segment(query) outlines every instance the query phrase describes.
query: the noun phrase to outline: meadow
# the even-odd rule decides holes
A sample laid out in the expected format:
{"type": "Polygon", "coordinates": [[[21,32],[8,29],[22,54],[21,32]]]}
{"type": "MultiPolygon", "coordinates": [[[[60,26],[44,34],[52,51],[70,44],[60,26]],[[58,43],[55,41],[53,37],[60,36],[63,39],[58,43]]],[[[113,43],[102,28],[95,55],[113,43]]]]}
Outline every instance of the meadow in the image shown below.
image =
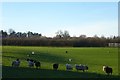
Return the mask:
{"type": "Polygon", "coordinates": [[[21,46],[2,46],[2,73],[3,78],[95,78],[114,77],[118,76],[118,48],[99,47],[45,47],[21,46]],[[76,64],[84,64],[88,66],[89,68],[89,70],[85,72],[79,71],[77,71],[74,67],[72,71],[66,71],[65,63],[69,63],[73,66],[76,64]],[[37,60],[41,62],[41,69],[29,68],[26,59],[29,58],[37,60]],[[105,72],[102,71],[102,67],[103,65],[107,65],[112,67],[113,68],[113,72],[112,76],[106,76],[105,72]],[[20,66],[19,68],[15,68],[11,67],[11,65],[12,61],[17,59],[18,58],[19,58],[21,62],[20,66]],[[59,63],[59,67],[57,71],[54,71],[52,67],[53,63],[59,63]],[[35,54],[33,55],[30,53],[34,52],[35,54]],[[72,61],[69,61],[69,59],[72,59],[72,61]],[[68,51],[68,53],[65,52],[68,51]]]}

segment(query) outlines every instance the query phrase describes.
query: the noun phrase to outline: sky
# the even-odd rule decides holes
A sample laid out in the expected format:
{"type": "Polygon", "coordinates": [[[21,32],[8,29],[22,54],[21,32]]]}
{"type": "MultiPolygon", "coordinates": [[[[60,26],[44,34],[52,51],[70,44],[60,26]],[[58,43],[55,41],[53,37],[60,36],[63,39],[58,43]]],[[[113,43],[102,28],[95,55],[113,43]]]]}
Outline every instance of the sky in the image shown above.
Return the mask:
{"type": "Polygon", "coordinates": [[[0,29],[7,31],[11,28],[17,32],[26,32],[30,31],[40,33],[44,36],[51,37],[53,37],[57,34],[55,34],[58,30],[62,30],[62,31],[66,30],[69,31],[70,35],[73,36],[79,36],[83,34],[87,36],[95,36],[93,35],[103,36],[103,35],[107,37],[116,35],[117,37],[118,33],[118,3],[116,2],[3,2],[2,5],[2,24],[0,24],[0,29]]]}
{"type": "Polygon", "coordinates": [[[1,2],[119,2],[119,0],[1,0],[1,2]]]}

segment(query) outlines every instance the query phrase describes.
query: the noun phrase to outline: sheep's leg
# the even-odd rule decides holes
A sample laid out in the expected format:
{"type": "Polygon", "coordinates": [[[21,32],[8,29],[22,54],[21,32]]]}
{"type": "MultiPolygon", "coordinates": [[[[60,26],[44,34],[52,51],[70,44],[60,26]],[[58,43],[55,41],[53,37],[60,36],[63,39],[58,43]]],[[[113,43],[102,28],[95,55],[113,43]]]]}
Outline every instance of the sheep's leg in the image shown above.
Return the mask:
{"type": "Polygon", "coordinates": [[[111,74],[112,76],[112,71],[111,74]]]}
{"type": "Polygon", "coordinates": [[[84,68],[83,71],[84,73],[84,68]]]}

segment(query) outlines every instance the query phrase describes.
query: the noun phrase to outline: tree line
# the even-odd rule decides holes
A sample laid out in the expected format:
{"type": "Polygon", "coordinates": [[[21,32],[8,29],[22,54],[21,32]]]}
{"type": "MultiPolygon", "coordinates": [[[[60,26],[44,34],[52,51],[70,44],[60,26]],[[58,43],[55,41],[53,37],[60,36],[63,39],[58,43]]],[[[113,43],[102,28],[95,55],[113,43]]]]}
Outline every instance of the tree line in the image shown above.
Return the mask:
{"type": "Polygon", "coordinates": [[[62,31],[60,30],[56,32],[56,36],[52,38],[53,37],[50,37],[42,36],[41,32],[40,34],[38,33],[34,33],[30,31],[29,31],[26,33],[19,32],[15,32],[13,29],[9,29],[9,32],[7,32],[2,30],[1,29],[0,34],[3,34],[0,37],[1,39],[2,37],[2,45],[6,45],[21,46],[47,46],[62,47],[108,47],[108,43],[119,43],[120,41],[118,39],[120,38],[117,36],[109,37],[105,37],[103,36],[99,37],[96,35],[93,37],[88,37],[85,35],[81,35],[78,37],[72,37],[70,36],[68,31],[64,30],[66,31],[62,31]]]}

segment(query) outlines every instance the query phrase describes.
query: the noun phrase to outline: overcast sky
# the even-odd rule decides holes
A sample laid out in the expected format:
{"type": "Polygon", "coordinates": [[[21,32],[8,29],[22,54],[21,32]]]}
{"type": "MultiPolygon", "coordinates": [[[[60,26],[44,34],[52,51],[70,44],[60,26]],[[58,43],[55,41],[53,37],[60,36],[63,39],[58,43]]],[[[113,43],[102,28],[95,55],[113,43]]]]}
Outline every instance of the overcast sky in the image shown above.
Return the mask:
{"type": "Polygon", "coordinates": [[[2,4],[2,25],[0,24],[2,26],[1,29],[8,31],[8,29],[12,28],[13,29],[17,32],[26,32],[30,31],[40,33],[43,35],[51,37],[55,36],[55,32],[56,32],[59,30],[65,30],[69,31],[70,35],[73,36],[78,36],[82,34],[84,34],[88,36],[94,36],[95,34],[99,36],[105,35],[104,36],[118,35],[118,3],[116,2],[10,2],[5,2],[3,3],[2,4]]]}

